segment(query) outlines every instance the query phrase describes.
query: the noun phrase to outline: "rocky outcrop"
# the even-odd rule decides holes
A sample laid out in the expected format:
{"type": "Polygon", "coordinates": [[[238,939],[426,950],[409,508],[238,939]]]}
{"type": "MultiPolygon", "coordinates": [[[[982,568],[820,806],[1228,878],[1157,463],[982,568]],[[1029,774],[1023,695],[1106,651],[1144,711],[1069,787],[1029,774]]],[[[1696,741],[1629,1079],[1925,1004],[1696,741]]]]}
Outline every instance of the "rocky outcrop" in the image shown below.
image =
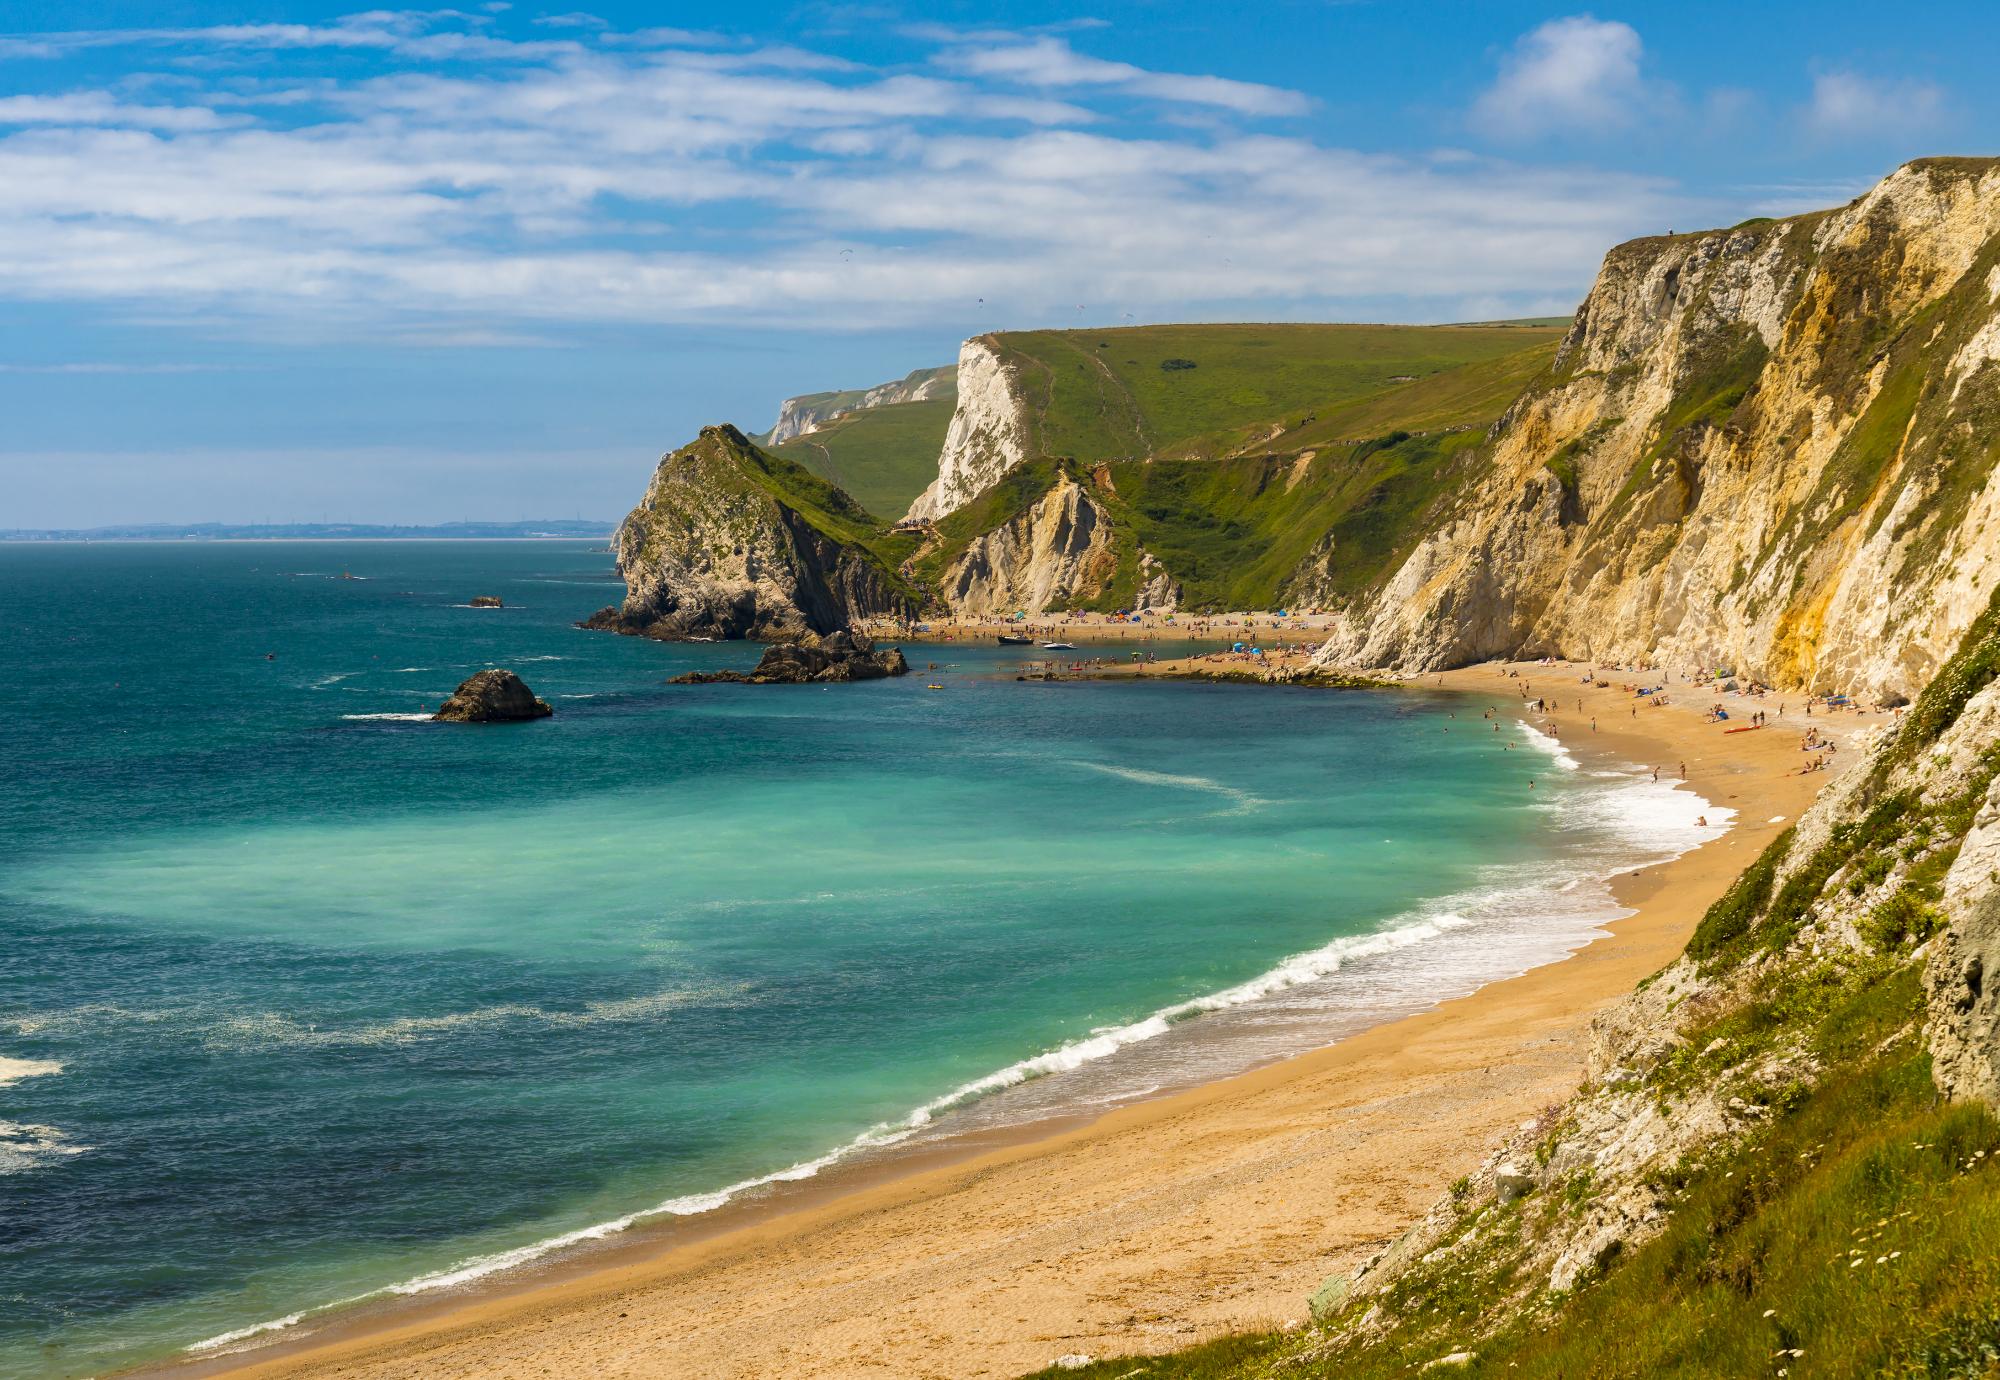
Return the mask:
{"type": "Polygon", "coordinates": [[[766,684],[828,683],[872,680],[908,674],[909,668],[900,648],[877,649],[868,638],[842,630],[823,637],[808,634],[794,641],[773,644],[766,649],[757,667],[748,673],[732,671],[692,673],[673,678],[673,684],[733,683],[766,684]]]}
{"type": "Polygon", "coordinates": [[[1038,501],[1010,520],[974,539],[960,558],[947,568],[941,581],[943,596],[955,612],[974,617],[1023,611],[1035,614],[1097,596],[1111,579],[1116,563],[1110,519],[1083,486],[1063,473],[1038,501]]]}
{"type": "Polygon", "coordinates": [[[2000,491],[1991,482],[2000,396],[2000,169],[1993,160],[1926,160],[1900,169],[1860,199],[1834,211],[1630,243],[1611,251],[1549,374],[1517,401],[1493,431],[1483,479],[1468,488],[1381,588],[1354,602],[1323,655],[1330,662],[1426,669],[1508,653],[1728,665],[1774,685],[1905,695],[1926,683],[2000,580],[2000,491]]]}
{"type": "Polygon", "coordinates": [[[913,371],[902,379],[868,389],[821,392],[785,399],[773,428],[762,440],[765,446],[775,447],[819,429],[836,418],[858,411],[897,404],[949,397],[955,388],[955,368],[948,366],[913,371]]]}
{"type": "Polygon", "coordinates": [[[622,524],[613,544],[628,593],[622,605],[601,610],[583,623],[589,627],[668,640],[745,638],[779,640],[835,631],[868,616],[909,612],[914,604],[890,567],[867,545],[874,531],[871,518],[843,492],[795,464],[756,448],[733,426],[705,427],[695,442],[662,458],[644,498],[622,524]]]}
{"type": "Polygon", "coordinates": [[[1176,611],[1181,598],[1181,586],[1161,562],[1149,552],[1141,551],[1139,555],[1139,585],[1133,601],[1133,609],[1161,613],[1170,613],[1176,611]]]}
{"type": "Polygon", "coordinates": [[[551,707],[536,696],[513,671],[495,668],[480,671],[463,681],[433,717],[436,721],[466,723],[518,722],[548,717],[553,713],[551,707]]]}
{"type": "Polygon", "coordinates": [[[1032,455],[1029,421],[1012,373],[994,337],[982,336],[965,341],[961,348],[956,373],[957,403],[940,457],[938,477],[911,506],[906,517],[911,521],[933,522],[963,506],[1032,455]]]}
{"type": "Polygon", "coordinates": [[[501,608],[505,606],[502,597],[489,595],[472,596],[469,602],[469,607],[478,608],[501,608]]]}

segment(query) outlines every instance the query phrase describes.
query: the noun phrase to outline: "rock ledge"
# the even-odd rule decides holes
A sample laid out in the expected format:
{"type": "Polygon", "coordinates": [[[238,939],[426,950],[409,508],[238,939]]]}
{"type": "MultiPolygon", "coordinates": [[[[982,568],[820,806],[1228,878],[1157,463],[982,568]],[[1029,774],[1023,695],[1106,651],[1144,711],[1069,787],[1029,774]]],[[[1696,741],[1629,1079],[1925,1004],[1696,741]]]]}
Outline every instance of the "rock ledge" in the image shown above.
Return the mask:
{"type": "Polygon", "coordinates": [[[673,684],[737,683],[755,684],[862,681],[908,674],[909,666],[899,648],[876,649],[869,638],[843,630],[822,636],[809,633],[794,641],[776,643],[767,647],[757,667],[748,673],[734,671],[689,673],[672,679],[673,684]]]}

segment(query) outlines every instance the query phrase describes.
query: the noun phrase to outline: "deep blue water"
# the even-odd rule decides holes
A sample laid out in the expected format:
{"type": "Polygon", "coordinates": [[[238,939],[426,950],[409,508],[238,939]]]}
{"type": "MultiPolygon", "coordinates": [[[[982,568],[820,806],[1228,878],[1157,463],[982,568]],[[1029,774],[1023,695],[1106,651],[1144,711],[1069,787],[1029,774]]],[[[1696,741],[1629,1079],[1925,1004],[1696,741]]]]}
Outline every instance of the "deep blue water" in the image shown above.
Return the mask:
{"type": "Polygon", "coordinates": [[[584,544],[376,544],[0,547],[0,781],[0,1374],[83,1374],[489,1258],[649,1209],[702,1210],[731,1188],[849,1147],[1104,1102],[1323,1042],[1370,1010],[1403,1008],[1561,953],[1605,913],[1588,879],[1653,844],[1686,846],[1692,809],[1620,777],[1566,771],[1508,719],[1498,734],[1469,701],[1419,693],[1332,693],[1181,684],[1017,683],[1002,648],[912,648],[942,673],[838,687],[666,686],[671,673],[755,661],[754,646],[668,646],[574,629],[573,620],[621,596],[608,557],[584,544]],[[558,711],[521,726],[439,726],[411,719],[483,665],[512,666],[558,711]],[[462,607],[475,594],[503,595],[500,611],[462,607]]]}

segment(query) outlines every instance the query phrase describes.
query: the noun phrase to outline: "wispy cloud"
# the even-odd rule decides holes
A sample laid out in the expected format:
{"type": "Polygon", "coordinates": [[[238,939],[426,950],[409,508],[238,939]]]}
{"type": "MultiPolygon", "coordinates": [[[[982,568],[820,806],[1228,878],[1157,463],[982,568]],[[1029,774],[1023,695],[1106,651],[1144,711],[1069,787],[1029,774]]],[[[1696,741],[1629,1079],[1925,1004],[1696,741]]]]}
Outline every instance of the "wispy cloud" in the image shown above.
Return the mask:
{"type": "Polygon", "coordinates": [[[159,375],[233,371],[241,366],[188,363],[131,363],[90,361],[86,362],[39,363],[0,363],[0,373],[15,374],[89,375],[159,375]]]}
{"type": "Polygon", "coordinates": [[[992,42],[993,36],[982,36],[982,43],[945,50],[942,60],[947,68],[973,75],[1037,87],[1073,90],[1099,88],[1177,103],[1212,106],[1251,116],[1284,116],[1304,114],[1312,105],[1310,99],[1297,91],[1213,76],[1154,72],[1129,64],[1080,54],[1065,40],[1050,36],[992,42]]]}
{"type": "Polygon", "coordinates": [[[1826,70],[1815,75],[1811,95],[1803,113],[1806,125],[1818,135],[1843,138],[1893,138],[1938,127],[1946,113],[1946,99],[1942,88],[1924,81],[1875,78],[1849,70],[1826,70]]]}

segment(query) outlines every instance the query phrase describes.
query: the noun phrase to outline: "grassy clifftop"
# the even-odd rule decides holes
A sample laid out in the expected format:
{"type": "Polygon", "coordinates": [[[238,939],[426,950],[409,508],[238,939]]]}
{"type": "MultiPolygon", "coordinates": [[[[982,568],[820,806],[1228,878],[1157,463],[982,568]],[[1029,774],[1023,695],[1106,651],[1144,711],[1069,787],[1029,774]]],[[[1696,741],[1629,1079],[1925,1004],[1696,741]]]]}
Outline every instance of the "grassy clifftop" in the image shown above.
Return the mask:
{"type": "Polygon", "coordinates": [[[1187,456],[1217,457],[1283,440],[1283,449],[1298,448],[1288,433],[1318,426],[1311,436],[1356,441],[1394,429],[1457,425],[1495,418],[1546,358],[1498,363],[1542,346],[1551,352],[1563,327],[1540,324],[1426,327],[1420,326],[1260,324],[1256,325],[1191,325],[1006,333],[992,337],[1013,372],[1031,424],[1030,453],[1064,454],[1088,461],[1187,456]],[[1332,423],[1334,411],[1371,399],[1374,409],[1357,411],[1344,431],[1332,423]],[[1439,386],[1438,377],[1463,370],[1455,385],[1439,386]],[[1415,407],[1401,396],[1419,389],[1415,407]]]}

